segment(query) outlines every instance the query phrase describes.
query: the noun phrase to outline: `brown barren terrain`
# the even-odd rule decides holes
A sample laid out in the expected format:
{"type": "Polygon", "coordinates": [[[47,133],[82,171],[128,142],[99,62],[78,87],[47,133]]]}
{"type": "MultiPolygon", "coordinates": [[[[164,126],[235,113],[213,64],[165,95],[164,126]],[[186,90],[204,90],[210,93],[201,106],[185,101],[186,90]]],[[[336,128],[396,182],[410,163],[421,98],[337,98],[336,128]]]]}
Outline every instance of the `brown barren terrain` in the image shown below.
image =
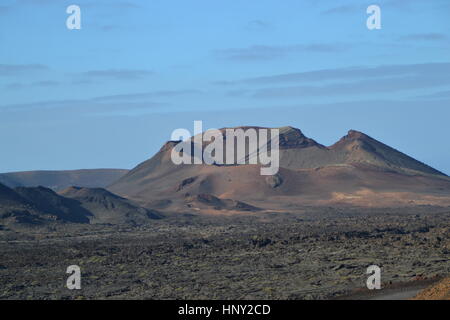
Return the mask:
{"type": "Polygon", "coordinates": [[[438,283],[429,287],[421,292],[416,296],[415,295],[414,300],[450,300],[450,277],[447,277],[438,283]]]}

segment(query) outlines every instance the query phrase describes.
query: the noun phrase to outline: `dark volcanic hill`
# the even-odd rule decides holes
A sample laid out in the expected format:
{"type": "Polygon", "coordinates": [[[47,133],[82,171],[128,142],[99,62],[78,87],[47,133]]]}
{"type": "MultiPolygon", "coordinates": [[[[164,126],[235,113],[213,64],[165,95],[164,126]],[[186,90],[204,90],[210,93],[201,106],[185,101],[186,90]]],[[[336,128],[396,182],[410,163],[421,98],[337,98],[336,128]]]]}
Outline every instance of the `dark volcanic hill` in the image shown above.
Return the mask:
{"type": "Polygon", "coordinates": [[[307,205],[346,205],[371,206],[399,206],[421,204],[450,205],[450,179],[444,174],[360,132],[352,130],[345,136],[332,146],[326,147],[307,137],[298,129],[283,126],[280,130],[280,170],[276,176],[260,176],[260,164],[228,165],[224,166],[203,164],[197,165],[174,165],[171,160],[171,149],[180,142],[173,141],[167,142],[155,156],[137,166],[109,187],[112,192],[148,204],[161,202],[170,203],[169,209],[174,210],[194,209],[200,211],[217,211],[212,208],[205,210],[204,206],[192,206],[192,196],[207,195],[224,200],[238,201],[259,208],[275,210],[307,205]]]}
{"type": "Polygon", "coordinates": [[[27,201],[18,194],[15,191],[8,187],[0,183],[0,206],[15,205],[24,205],[28,204],[27,201]]]}
{"type": "Polygon", "coordinates": [[[11,188],[20,187],[32,187],[43,186],[54,190],[59,191],[74,185],[82,187],[99,188],[103,188],[108,186],[128,172],[128,170],[122,169],[85,169],[87,170],[57,171],[32,171],[5,173],[0,173],[0,182],[11,188]]]}
{"type": "Polygon", "coordinates": [[[58,220],[66,222],[84,223],[88,223],[92,214],[92,213],[82,207],[80,203],[71,199],[68,199],[59,195],[52,190],[44,187],[19,187],[14,189],[15,192],[32,204],[35,209],[42,215],[42,214],[53,217],[54,220],[58,220]]]}
{"type": "Polygon", "coordinates": [[[163,216],[156,211],[143,208],[124,198],[118,196],[102,188],[90,188],[71,187],[59,193],[60,195],[78,201],[82,207],[92,213],[91,223],[98,223],[121,224],[127,223],[137,225],[145,223],[149,221],[149,219],[159,219],[163,216]]]}
{"type": "Polygon", "coordinates": [[[37,224],[46,220],[50,221],[57,219],[49,213],[39,211],[38,206],[29,199],[25,198],[14,190],[0,184],[0,224],[20,223],[33,224],[37,224]]]}
{"type": "Polygon", "coordinates": [[[74,223],[85,223],[130,224],[137,225],[146,223],[154,219],[158,219],[162,217],[157,211],[149,210],[134,204],[130,201],[115,195],[104,189],[99,188],[95,189],[73,187],[64,191],[62,195],[56,193],[52,190],[44,187],[20,187],[12,189],[0,184],[0,225],[22,224],[35,225],[53,222],[74,223]]]}

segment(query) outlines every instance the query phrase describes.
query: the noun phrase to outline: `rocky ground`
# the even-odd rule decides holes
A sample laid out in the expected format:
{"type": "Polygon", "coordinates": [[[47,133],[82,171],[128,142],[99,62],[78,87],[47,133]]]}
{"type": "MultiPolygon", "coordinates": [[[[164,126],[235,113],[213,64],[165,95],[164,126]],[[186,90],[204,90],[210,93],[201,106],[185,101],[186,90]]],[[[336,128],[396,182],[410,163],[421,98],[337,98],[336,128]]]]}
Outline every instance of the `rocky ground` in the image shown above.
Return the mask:
{"type": "Polygon", "coordinates": [[[442,277],[450,274],[450,208],[416,207],[405,209],[353,209],[305,208],[299,212],[270,214],[254,213],[247,215],[227,217],[212,217],[189,214],[180,214],[137,227],[102,225],[58,224],[32,228],[0,226],[0,299],[329,299],[350,294],[354,289],[365,287],[367,266],[374,264],[382,267],[382,283],[384,287],[404,282],[409,283],[427,278],[442,277]],[[65,287],[67,276],[66,267],[77,264],[81,269],[82,289],[70,291],[65,287]]]}
{"type": "Polygon", "coordinates": [[[415,300],[450,300],[450,277],[448,277],[437,283],[427,288],[414,297],[415,300]]]}

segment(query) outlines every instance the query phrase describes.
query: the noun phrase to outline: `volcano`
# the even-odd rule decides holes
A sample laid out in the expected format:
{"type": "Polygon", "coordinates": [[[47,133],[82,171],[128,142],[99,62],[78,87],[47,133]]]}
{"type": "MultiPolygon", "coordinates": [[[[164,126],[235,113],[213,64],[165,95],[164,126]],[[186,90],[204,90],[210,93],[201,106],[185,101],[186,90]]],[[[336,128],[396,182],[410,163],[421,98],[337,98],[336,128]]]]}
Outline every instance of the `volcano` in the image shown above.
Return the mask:
{"type": "MultiPolygon", "coordinates": [[[[392,148],[361,132],[351,130],[335,144],[327,147],[307,137],[298,129],[291,127],[281,127],[279,136],[280,168],[275,176],[263,176],[259,174],[261,165],[255,164],[225,165],[187,164],[175,165],[171,160],[171,151],[181,141],[169,141],[150,159],[140,164],[113,184],[108,189],[117,194],[137,201],[147,206],[164,203],[167,209],[183,211],[194,210],[201,212],[224,212],[225,205],[217,205],[218,201],[236,201],[252,208],[271,210],[286,210],[298,207],[316,205],[347,205],[377,207],[381,206],[392,207],[414,205],[450,205],[450,178],[443,173],[392,148]],[[193,204],[193,196],[202,199],[213,199],[209,207],[207,201],[201,201],[202,206],[193,204]]],[[[231,212],[240,211],[238,207],[225,210],[231,212]]]]}

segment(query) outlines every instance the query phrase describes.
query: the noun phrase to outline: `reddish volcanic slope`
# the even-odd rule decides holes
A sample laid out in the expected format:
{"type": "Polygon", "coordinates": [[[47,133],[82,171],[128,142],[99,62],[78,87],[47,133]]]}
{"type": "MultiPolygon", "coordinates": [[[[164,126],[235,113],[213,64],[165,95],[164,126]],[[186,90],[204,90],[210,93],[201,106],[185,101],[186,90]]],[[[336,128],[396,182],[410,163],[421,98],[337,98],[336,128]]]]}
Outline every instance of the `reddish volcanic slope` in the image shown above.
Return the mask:
{"type": "MultiPolygon", "coordinates": [[[[181,210],[194,209],[201,212],[224,212],[212,203],[207,209],[204,202],[200,205],[192,204],[192,196],[238,201],[259,209],[276,210],[284,210],[309,205],[403,206],[421,204],[450,205],[450,179],[444,174],[362,133],[353,130],[332,146],[326,147],[307,137],[298,129],[290,127],[281,127],[280,132],[280,170],[276,176],[260,176],[260,164],[230,165],[225,166],[211,165],[174,165],[171,160],[171,149],[180,142],[168,141],[154,157],[140,164],[109,187],[112,192],[148,205],[164,203],[167,208],[173,210],[181,210]]],[[[227,211],[239,211],[238,208],[231,209],[227,211]]]]}
{"type": "Polygon", "coordinates": [[[447,277],[438,283],[434,285],[433,285],[419,293],[413,300],[450,300],[450,277],[447,277]]]}

